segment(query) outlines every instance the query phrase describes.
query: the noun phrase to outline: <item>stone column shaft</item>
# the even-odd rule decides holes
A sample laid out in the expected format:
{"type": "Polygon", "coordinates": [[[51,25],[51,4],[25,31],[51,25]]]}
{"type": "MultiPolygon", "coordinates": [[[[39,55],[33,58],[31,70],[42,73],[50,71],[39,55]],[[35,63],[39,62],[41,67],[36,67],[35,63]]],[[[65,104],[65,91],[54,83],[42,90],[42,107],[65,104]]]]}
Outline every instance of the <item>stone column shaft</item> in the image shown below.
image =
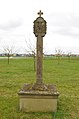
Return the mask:
{"type": "Polygon", "coordinates": [[[42,66],[43,52],[43,37],[40,35],[38,35],[37,40],[37,54],[36,67],[37,68],[36,73],[36,82],[37,84],[41,84],[43,82],[42,75],[42,66]]]}

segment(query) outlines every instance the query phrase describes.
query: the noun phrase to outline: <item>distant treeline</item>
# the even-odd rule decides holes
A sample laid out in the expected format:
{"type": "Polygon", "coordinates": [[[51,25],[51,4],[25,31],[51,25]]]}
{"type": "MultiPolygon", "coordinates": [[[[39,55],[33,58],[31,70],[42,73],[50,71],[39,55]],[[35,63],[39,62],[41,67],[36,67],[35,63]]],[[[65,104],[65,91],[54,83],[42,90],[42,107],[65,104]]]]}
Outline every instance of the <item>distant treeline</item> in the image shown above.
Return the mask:
{"type": "MultiPolygon", "coordinates": [[[[79,57],[79,54],[69,54],[71,55],[67,54],[43,54],[44,57],[79,57]]],[[[10,55],[16,57],[33,57],[35,55],[33,54],[9,54],[10,55]]],[[[0,54],[1,57],[6,57],[8,54],[5,53],[1,53],[3,54],[0,54]]]]}

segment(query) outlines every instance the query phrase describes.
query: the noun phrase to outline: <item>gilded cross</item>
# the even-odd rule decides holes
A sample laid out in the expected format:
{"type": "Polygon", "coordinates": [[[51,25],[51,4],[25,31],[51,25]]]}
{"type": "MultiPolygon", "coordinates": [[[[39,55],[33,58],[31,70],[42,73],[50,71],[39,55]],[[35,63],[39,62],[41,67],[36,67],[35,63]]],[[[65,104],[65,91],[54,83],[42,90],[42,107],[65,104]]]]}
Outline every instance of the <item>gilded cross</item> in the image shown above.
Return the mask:
{"type": "Polygon", "coordinates": [[[40,18],[42,14],[43,16],[43,12],[41,12],[41,9],[38,13],[38,14],[40,18]]]}

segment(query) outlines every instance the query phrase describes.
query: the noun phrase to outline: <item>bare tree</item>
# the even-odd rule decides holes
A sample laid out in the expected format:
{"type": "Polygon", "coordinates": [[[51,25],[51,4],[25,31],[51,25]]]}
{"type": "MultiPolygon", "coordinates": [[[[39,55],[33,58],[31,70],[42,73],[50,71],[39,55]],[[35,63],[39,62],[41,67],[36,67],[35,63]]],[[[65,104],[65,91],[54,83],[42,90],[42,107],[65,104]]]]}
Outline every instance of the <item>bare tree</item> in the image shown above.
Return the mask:
{"type": "Polygon", "coordinates": [[[26,50],[25,48],[26,53],[28,53],[33,57],[34,61],[34,71],[36,71],[36,50],[35,46],[31,43],[30,38],[29,41],[26,41],[26,38],[25,40],[27,48],[26,50]]]}
{"type": "Polygon", "coordinates": [[[6,54],[4,55],[8,57],[8,65],[10,62],[10,57],[14,55],[14,54],[18,52],[19,51],[14,49],[16,48],[13,46],[7,46],[9,45],[3,47],[3,52],[6,54]]]}
{"type": "Polygon", "coordinates": [[[68,52],[67,56],[68,58],[69,63],[70,62],[71,56],[72,53],[70,52],[68,52]]]}
{"type": "Polygon", "coordinates": [[[61,49],[55,49],[56,56],[58,61],[58,65],[60,63],[60,59],[62,55],[62,53],[61,49]]]}

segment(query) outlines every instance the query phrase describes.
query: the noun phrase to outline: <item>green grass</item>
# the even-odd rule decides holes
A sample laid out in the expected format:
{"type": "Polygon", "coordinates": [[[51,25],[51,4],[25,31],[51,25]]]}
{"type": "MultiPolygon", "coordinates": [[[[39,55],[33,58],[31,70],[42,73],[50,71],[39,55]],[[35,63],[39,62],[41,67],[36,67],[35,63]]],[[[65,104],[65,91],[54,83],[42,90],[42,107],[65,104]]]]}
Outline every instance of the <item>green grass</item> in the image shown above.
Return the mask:
{"type": "Polygon", "coordinates": [[[8,66],[7,59],[0,59],[0,119],[53,119],[53,114],[54,116],[55,114],[56,119],[79,119],[79,60],[75,58],[76,59],[71,59],[69,62],[67,58],[66,61],[64,58],[59,61],[59,65],[58,62],[58,60],[51,58],[45,58],[43,61],[43,79],[45,83],[50,84],[55,84],[57,87],[60,94],[59,98],[58,99],[58,111],[54,114],[51,112],[44,113],[39,112],[35,113],[28,113],[20,112],[19,109],[19,101],[18,92],[25,83],[34,83],[35,81],[35,73],[33,69],[33,59],[31,58],[24,58],[20,59],[12,59],[11,58],[10,63],[8,66]]]}

